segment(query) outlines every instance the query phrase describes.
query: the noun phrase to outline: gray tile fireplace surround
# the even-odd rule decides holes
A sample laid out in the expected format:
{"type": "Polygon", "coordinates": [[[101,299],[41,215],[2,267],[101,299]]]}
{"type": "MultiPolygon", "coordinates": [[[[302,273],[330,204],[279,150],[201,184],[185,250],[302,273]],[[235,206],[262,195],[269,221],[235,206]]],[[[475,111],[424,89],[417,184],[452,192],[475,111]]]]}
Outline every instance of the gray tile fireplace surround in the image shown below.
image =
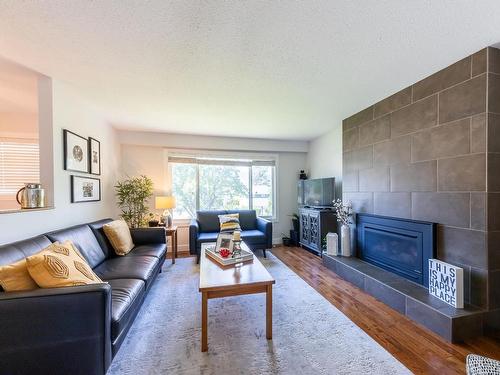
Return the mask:
{"type": "Polygon", "coordinates": [[[412,282],[406,279],[356,258],[348,258],[323,255],[323,264],[338,275],[412,320],[424,326],[449,341],[456,342],[462,341],[468,338],[483,334],[483,318],[485,311],[467,304],[464,309],[456,309],[429,294],[427,288],[412,282]]]}

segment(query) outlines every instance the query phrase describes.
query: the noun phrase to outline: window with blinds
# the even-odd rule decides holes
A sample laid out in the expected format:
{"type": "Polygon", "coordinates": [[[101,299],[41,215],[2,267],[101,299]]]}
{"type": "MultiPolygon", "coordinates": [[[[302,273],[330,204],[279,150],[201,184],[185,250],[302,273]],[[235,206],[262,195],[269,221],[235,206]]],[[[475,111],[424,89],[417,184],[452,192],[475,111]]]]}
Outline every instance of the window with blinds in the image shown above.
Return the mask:
{"type": "Polygon", "coordinates": [[[26,142],[6,141],[0,139],[0,197],[14,196],[19,189],[27,182],[39,182],[40,178],[39,165],[39,147],[38,143],[32,142],[26,142]]]}
{"type": "Polygon", "coordinates": [[[242,209],[254,209],[260,217],[276,218],[276,158],[254,160],[250,159],[218,158],[211,155],[206,157],[200,156],[195,157],[180,155],[168,157],[172,187],[172,193],[176,198],[177,206],[173,215],[180,220],[195,217],[197,210],[242,209]]]}

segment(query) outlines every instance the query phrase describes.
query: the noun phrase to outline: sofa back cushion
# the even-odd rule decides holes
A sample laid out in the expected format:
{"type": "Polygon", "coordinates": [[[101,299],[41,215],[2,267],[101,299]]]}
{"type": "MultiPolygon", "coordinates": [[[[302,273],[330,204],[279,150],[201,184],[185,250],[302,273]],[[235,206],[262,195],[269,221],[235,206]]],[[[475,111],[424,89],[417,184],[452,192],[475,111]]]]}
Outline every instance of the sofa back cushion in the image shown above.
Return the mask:
{"type": "Polygon", "coordinates": [[[113,219],[109,218],[93,222],[88,224],[96,238],[101,248],[105,254],[107,259],[108,258],[116,256],[112,246],[109,240],[105,234],[103,229],[103,225],[109,223],[113,221],[113,219]]]}
{"type": "Polygon", "coordinates": [[[90,227],[88,225],[84,224],[52,232],[45,235],[53,242],[58,241],[62,243],[68,240],[74,244],[79,252],[84,256],[90,266],[94,268],[106,259],[106,255],[100,246],[90,227]]]}
{"type": "Polygon", "coordinates": [[[200,232],[219,232],[220,228],[219,215],[227,214],[227,210],[214,210],[212,211],[197,211],[197,218],[200,232]]]}
{"type": "Polygon", "coordinates": [[[38,252],[42,250],[46,247],[52,243],[46,236],[42,235],[28,239],[0,246],[0,265],[8,265],[25,258],[38,252]]]}
{"type": "Polygon", "coordinates": [[[256,218],[257,218],[255,210],[228,210],[227,213],[230,214],[235,213],[239,213],[239,219],[240,225],[242,230],[255,230],[256,228],[256,218]]]}

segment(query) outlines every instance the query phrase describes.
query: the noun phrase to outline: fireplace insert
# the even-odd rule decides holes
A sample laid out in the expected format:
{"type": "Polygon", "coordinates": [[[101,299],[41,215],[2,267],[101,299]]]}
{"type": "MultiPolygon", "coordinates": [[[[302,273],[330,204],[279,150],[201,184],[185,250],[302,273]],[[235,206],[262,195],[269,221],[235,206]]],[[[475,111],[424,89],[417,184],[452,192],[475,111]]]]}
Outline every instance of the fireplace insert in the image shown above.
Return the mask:
{"type": "Polygon", "coordinates": [[[366,214],[358,214],[356,218],[357,229],[357,254],[360,259],[392,272],[419,284],[428,287],[428,259],[435,257],[436,239],[436,223],[366,214]]]}

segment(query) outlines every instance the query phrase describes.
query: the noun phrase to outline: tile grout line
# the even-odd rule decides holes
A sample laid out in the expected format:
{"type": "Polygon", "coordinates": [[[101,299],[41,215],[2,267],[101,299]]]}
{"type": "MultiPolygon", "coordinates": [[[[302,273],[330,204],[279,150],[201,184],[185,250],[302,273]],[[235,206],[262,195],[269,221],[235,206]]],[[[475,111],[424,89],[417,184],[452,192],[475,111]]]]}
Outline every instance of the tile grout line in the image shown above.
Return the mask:
{"type": "MultiPolygon", "coordinates": [[[[437,91],[433,92],[425,97],[414,100],[413,93],[413,84],[412,87],[412,100],[410,103],[396,109],[383,114],[373,119],[377,119],[385,115],[391,114],[400,110],[408,107],[414,104],[429,98],[433,96],[444,92],[475,79],[487,74],[486,71],[475,76],[446,87],[437,91]]],[[[373,106],[386,99],[383,99],[377,102],[371,106],[373,106]]],[[[500,73],[490,73],[496,75],[500,76],[500,73]]],[[[368,109],[368,107],[357,113],[363,112],[361,111],[368,109]]],[[[396,93],[396,94],[403,90],[403,89],[396,93]]],[[[369,122],[367,121],[362,124],[369,122]]]]}
{"type": "MultiPolygon", "coordinates": [[[[488,231],[489,227],[489,171],[489,137],[489,117],[488,113],[489,109],[489,74],[491,74],[490,69],[490,48],[487,48],[486,53],[486,101],[485,124],[486,147],[485,151],[486,155],[485,160],[486,175],[485,188],[485,211],[484,215],[486,235],[485,234],[486,239],[487,259],[487,265],[488,271],[490,266],[489,261],[490,250],[489,245],[489,235],[488,231]]],[[[490,284],[489,277],[486,283],[486,302],[488,306],[489,304],[490,284]]]]}

